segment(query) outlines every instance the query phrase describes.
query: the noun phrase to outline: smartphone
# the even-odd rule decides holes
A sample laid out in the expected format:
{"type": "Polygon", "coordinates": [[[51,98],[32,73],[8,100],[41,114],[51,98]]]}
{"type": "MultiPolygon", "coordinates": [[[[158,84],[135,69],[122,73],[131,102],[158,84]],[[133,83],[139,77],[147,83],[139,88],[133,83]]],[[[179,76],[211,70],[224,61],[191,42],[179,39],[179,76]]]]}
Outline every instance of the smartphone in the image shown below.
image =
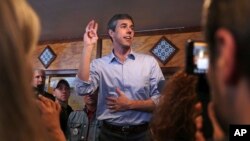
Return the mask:
{"type": "Polygon", "coordinates": [[[186,59],[185,68],[187,73],[192,74],[206,74],[208,70],[209,64],[209,57],[207,44],[203,41],[200,41],[188,40],[186,46],[186,59]]]}
{"type": "Polygon", "coordinates": [[[207,75],[198,75],[198,80],[196,88],[197,97],[198,99],[202,104],[202,112],[201,114],[203,119],[203,123],[202,129],[203,135],[207,140],[212,139],[213,135],[213,127],[209,117],[208,116],[208,105],[210,101],[210,91],[208,83],[206,76],[207,75]]]}
{"type": "Polygon", "coordinates": [[[202,112],[203,122],[203,126],[202,131],[203,129],[203,135],[204,135],[206,139],[211,139],[213,134],[213,128],[210,120],[208,116],[208,114],[207,107],[210,100],[210,95],[209,86],[207,81],[206,74],[208,70],[209,64],[209,55],[208,48],[207,44],[203,41],[188,40],[186,44],[185,65],[185,69],[188,74],[196,75],[198,76],[198,80],[196,88],[197,97],[202,104],[202,112]]]}

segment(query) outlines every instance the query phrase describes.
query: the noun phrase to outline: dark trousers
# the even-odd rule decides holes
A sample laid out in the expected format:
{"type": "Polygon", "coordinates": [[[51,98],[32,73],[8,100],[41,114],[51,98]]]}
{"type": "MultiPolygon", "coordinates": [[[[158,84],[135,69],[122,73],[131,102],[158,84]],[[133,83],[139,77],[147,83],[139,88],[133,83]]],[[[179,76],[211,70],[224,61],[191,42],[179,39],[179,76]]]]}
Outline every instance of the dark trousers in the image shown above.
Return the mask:
{"type": "Polygon", "coordinates": [[[150,141],[150,136],[148,135],[150,135],[148,130],[143,132],[134,134],[118,133],[112,131],[108,129],[103,126],[102,126],[99,137],[99,141],[150,141]]]}

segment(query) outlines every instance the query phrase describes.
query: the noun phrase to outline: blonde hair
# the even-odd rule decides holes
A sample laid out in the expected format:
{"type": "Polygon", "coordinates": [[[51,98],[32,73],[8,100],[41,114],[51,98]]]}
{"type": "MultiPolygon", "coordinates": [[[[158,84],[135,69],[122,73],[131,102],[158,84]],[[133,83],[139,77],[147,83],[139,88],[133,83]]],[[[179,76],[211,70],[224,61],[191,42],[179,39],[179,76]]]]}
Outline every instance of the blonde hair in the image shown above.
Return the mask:
{"type": "Polygon", "coordinates": [[[42,141],[47,140],[47,138],[39,117],[39,113],[34,105],[33,97],[33,93],[30,85],[32,73],[31,67],[29,62],[30,54],[37,42],[40,29],[39,21],[37,16],[32,9],[25,0],[2,0],[0,3],[0,73],[0,136],[1,140],[5,141],[9,140],[28,141],[42,141]]]}

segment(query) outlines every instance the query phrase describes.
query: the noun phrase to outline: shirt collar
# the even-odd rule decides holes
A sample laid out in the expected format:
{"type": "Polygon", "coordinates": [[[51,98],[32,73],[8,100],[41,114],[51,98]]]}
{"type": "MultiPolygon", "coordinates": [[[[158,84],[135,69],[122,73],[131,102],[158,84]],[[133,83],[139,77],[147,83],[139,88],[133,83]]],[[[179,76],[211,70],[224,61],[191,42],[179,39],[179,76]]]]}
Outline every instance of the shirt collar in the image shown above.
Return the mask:
{"type": "Polygon", "coordinates": [[[88,114],[94,114],[96,112],[96,108],[94,111],[90,111],[85,104],[84,111],[88,114]]]}
{"type": "MultiPolygon", "coordinates": [[[[115,56],[114,51],[113,49],[112,51],[109,55],[109,63],[111,63],[115,60],[117,60],[119,59],[115,56]]],[[[136,54],[132,49],[131,51],[128,55],[128,59],[130,59],[135,60],[136,56],[136,54]]]]}

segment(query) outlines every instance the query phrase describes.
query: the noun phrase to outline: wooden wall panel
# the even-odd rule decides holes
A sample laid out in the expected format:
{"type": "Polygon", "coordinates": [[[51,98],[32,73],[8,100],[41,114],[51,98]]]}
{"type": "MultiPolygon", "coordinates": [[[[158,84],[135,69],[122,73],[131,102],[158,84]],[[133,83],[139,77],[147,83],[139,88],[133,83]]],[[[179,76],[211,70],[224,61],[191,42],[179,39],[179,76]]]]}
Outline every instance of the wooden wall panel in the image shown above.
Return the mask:
{"type": "MultiPolygon", "coordinates": [[[[78,69],[79,63],[80,58],[81,56],[83,45],[82,41],[75,41],[77,42],[63,43],[48,44],[50,46],[57,56],[56,58],[47,69],[50,70],[72,69],[78,69]]],[[[42,64],[38,58],[40,54],[44,49],[47,45],[47,44],[44,45],[39,45],[34,51],[32,55],[33,60],[33,64],[34,68],[38,68],[45,69],[42,64]]],[[[92,50],[94,50],[92,53],[92,59],[96,58],[96,47],[92,50]]]]}
{"type": "MultiPolygon", "coordinates": [[[[145,36],[135,37],[133,44],[133,47],[134,51],[151,55],[153,54],[150,51],[153,46],[159,41],[162,36],[164,36],[169,40],[179,49],[178,53],[173,56],[170,61],[166,64],[165,65],[161,63],[161,62],[157,60],[160,66],[163,67],[184,67],[185,44],[188,39],[201,40],[203,39],[201,32],[189,32],[191,33],[187,33],[169,34],[163,35],[145,36]]],[[[103,45],[102,56],[104,56],[110,53],[112,49],[110,39],[104,39],[103,41],[103,45]]]]}
{"type": "MultiPolygon", "coordinates": [[[[164,65],[159,61],[158,61],[160,66],[163,67],[184,67],[185,44],[188,39],[201,40],[203,39],[201,32],[188,32],[190,33],[185,33],[167,34],[163,35],[143,36],[135,37],[133,45],[133,49],[137,52],[143,53],[151,55],[150,49],[157,43],[162,36],[164,36],[174,44],[179,49],[178,53],[174,55],[169,62],[165,65],[164,65]]],[[[48,44],[52,48],[57,55],[56,59],[52,63],[47,69],[47,70],[51,70],[74,69],[78,69],[80,58],[82,51],[83,45],[82,41],[76,41],[74,42],[64,43],[60,43],[48,44]]],[[[43,50],[47,45],[47,44],[43,44],[45,45],[39,45],[34,51],[32,55],[33,60],[33,64],[35,68],[40,68],[45,69],[41,63],[38,59],[38,57],[43,50]]],[[[104,56],[110,53],[112,49],[110,39],[106,38],[108,39],[103,39],[102,44],[102,56],[104,56]]],[[[92,59],[96,58],[96,50],[97,48],[95,47],[92,53],[92,59]]]]}

